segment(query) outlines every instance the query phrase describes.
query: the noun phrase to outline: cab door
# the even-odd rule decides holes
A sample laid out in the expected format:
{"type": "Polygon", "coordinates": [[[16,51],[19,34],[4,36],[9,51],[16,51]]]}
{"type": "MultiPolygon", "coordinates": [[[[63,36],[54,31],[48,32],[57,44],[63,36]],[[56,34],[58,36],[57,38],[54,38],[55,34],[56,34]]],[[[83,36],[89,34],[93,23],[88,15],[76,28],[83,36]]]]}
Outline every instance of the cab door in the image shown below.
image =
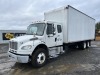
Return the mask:
{"type": "Polygon", "coordinates": [[[62,28],[61,24],[57,24],[56,27],[57,31],[56,29],[56,46],[58,46],[63,45],[63,35],[62,28]]]}
{"type": "Polygon", "coordinates": [[[56,45],[56,39],[55,41],[56,35],[56,31],[55,33],[56,26],[52,23],[47,23],[47,27],[46,30],[47,28],[46,33],[46,45],[49,47],[55,47],[56,45]]]}

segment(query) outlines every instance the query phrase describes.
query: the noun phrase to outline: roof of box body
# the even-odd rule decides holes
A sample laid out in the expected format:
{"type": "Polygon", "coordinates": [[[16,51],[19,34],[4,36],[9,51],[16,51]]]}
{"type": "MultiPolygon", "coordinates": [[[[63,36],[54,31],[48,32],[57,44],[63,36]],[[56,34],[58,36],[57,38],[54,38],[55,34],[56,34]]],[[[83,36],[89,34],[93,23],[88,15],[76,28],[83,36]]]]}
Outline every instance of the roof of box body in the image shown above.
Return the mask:
{"type": "Polygon", "coordinates": [[[75,8],[69,5],[55,9],[52,10],[44,13],[44,14],[47,13],[48,13],[60,10],[65,9],[69,9],[69,7],[70,7],[83,14],[89,17],[90,18],[94,19],[95,21],[95,19],[82,12],[75,8]]]}

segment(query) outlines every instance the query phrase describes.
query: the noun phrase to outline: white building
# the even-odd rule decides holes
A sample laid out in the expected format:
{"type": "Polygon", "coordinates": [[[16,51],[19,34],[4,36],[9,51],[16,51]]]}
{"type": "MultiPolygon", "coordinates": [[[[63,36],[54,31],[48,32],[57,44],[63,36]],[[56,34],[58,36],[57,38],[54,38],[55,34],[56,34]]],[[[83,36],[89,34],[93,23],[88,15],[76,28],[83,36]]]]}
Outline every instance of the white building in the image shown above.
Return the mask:
{"type": "Polygon", "coordinates": [[[0,44],[4,43],[8,43],[10,39],[14,38],[15,37],[21,36],[26,34],[26,30],[0,30],[0,44]]]}

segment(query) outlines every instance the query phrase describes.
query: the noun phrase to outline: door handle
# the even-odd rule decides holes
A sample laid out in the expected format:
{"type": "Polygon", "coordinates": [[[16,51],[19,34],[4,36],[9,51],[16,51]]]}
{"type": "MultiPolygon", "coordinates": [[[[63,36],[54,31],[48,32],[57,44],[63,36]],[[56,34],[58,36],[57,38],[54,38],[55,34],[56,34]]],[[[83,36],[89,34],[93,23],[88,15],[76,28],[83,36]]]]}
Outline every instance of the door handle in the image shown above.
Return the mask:
{"type": "Polygon", "coordinates": [[[57,40],[57,38],[55,38],[55,43],[57,40]]]}

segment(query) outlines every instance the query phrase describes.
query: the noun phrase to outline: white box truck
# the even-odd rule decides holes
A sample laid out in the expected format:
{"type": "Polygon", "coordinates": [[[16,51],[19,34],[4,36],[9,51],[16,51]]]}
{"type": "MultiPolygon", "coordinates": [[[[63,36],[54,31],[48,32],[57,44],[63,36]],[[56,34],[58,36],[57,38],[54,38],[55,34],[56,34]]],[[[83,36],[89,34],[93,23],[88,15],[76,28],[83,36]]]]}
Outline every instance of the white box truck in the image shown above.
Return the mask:
{"type": "Polygon", "coordinates": [[[53,10],[44,14],[45,20],[46,21],[38,21],[33,23],[28,26],[26,35],[14,38],[10,40],[9,45],[9,49],[8,54],[9,52],[9,57],[13,58],[17,61],[15,62],[26,63],[31,62],[34,67],[41,67],[45,65],[47,61],[47,59],[52,58],[58,57],[61,54],[66,52],[67,48],[71,46],[73,47],[80,48],[80,50],[86,49],[86,48],[90,47],[91,41],[95,39],[95,19],[85,14],[69,5],[68,6],[61,8],[53,10]]]}

